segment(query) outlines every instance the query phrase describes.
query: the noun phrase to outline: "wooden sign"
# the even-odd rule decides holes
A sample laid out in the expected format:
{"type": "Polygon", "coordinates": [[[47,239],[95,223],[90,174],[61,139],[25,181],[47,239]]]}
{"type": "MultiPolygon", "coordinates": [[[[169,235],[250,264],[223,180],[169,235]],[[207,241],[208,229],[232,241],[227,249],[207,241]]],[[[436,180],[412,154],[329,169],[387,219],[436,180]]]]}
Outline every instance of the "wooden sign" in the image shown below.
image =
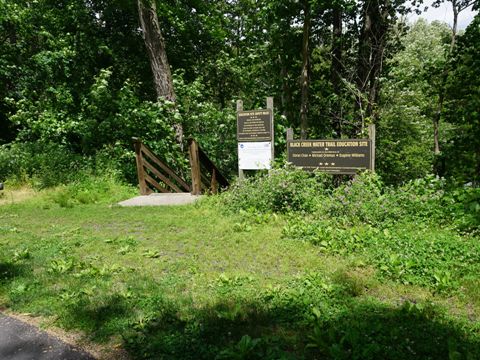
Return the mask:
{"type": "Polygon", "coordinates": [[[273,117],[271,109],[263,109],[265,110],[237,111],[237,138],[238,142],[259,142],[272,141],[272,123],[273,117]]]}
{"type": "Polygon", "coordinates": [[[313,170],[317,169],[328,173],[337,174],[353,174],[363,170],[373,170],[373,149],[371,140],[367,139],[336,139],[332,140],[287,140],[288,157],[288,161],[294,165],[302,168],[306,170],[313,170]]]}

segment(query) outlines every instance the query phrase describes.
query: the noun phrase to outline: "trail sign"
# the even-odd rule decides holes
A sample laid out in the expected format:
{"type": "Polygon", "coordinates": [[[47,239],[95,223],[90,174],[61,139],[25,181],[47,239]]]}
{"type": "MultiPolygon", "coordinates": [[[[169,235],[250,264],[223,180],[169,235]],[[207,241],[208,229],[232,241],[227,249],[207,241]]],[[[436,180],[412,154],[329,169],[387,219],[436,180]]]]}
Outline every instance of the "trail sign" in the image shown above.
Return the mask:
{"type": "Polygon", "coordinates": [[[242,142],[238,144],[238,150],[239,168],[246,170],[253,170],[270,169],[272,160],[271,142],[242,142]]]}
{"type": "Polygon", "coordinates": [[[294,165],[302,168],[306,170],[313,170],[317,169],[328,173],[337,174],[353,174],[363,170],[373,170],[373,166],[372,162],[374,149],[373,149],[371,140],[367,139],[336,139],[332,140],[287,140],[288,157],[288,161],[294,165]]]}
{"type": "Polygon", "coordinates": [[[271,109],[264,109],[262,110],[240,111],[237,112],[237,138],[238,142],[272,142],[272,128],[273,114],[271,109]]]}

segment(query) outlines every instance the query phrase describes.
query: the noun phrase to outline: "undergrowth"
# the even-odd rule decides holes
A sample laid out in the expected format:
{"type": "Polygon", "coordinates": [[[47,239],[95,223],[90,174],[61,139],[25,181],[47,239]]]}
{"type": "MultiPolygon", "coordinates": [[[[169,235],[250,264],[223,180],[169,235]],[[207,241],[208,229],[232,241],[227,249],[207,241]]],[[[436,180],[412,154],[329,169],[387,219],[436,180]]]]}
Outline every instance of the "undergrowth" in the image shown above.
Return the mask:
{"type": "Polygon", "coordinates": [[[376,175],[365,174],[336,187],[332,177],[280,168],[263,178],[250,179],[231,190],[193,206],[165,208],[122,208],[109,205],[133,193],[134,189],[119,183],[115,176],[82,178],[72,183],[53,189],[25,202],[2,206],[0,214],[0,305],[15,311],[53,317],[58,326],[82,331],[91,341],[107,342],[112,338],[118,339],[134,359],[473,359],[480,358],[479,293],[480,248],[476,231],[476,188],[450,189],[442,180],[432,177],[412,182],[400,188],[385,187],[376,175]]]}
{"type": "Polygon", "coordinates": [[[471,284],[480,269],[480,245],[477,234],[480,223],[480,190],[472,187],[453,188],[442,179],[432,176],[411,181],[400,187],[385,186],[376,174],[364,173],[335,187],[332,179],[325,175],[315,173],[309,174],[300,170],[286,168],[273,171],[267,176],[253,178],[238,184],[229,192],[216,199],[227,211],[245,213],[258,218],[277,213],[289,213],[288,219],[282,234],[287,239],[307,241],[317,246],[322,253],[357,258],[359,262],[377,268],[376,276],[406,284],[424,286],[436,292],[462,291],[464,284],[471,284]]]}

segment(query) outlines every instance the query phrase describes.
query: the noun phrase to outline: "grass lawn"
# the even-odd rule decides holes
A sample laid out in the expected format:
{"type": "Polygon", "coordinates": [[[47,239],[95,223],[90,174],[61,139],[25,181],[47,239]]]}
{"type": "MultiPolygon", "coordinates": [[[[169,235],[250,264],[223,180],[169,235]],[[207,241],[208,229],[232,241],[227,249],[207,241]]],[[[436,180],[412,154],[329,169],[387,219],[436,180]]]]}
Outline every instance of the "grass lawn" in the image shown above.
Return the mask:
{"type": "Polygon", "coordinates": [[[122,208],[103,202],[96,204],[77,204],[65,207],[42,193],[13,204],[7,203],[0,206],[0,306],[15,312],[29,313],[53,319],[55,324],[68,330],[80,330],[93,342],[120,342],[133,358],[174,359],[413,359],[478,359],[480,355],[480,300],[475,277],[468,277],[471,286],[454,291],[437,292],[426,286],[408,285],[379,275],[381,271],[370,265],[362,253],[330,254],[310,242],[289,239],[283,233],[288,219],[278,215],[246,220],[243,215],[224,215],[221,209],[209,205],[170,207],[122,208]]]}

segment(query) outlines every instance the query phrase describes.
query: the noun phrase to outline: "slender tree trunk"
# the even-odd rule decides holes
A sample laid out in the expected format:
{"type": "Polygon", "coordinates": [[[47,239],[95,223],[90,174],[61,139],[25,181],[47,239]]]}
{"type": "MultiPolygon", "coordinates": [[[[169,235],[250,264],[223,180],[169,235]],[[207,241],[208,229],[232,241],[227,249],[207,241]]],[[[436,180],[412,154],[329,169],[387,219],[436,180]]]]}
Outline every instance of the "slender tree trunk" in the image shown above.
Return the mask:
{"type": "Polygon", "coordinates": [[[282,80],[282,85],[281,102],[283,110],[283,114],[287,119],[289,123],[294,123],[294,116],[292,113],[292,104],[293,102],[291,89],[289,85],[288,76],[289,76],[288,71],[287,65],[282,55],[279,55],[280,66],[281,68],[280,73],[282,80]]]}
{"type": "MultiPolygon", "coordinates": [[[[439,155],[441,150],[440,151],[439,138],[439,125],[441,118],[445,96],[445,90],[446,84],[448,77],[448,64],[446,63],[444,68],[437,106],[434,116],[433,120],[434,150],[434,155],[439,155]]],[[[458,15],[461,10],[463,10],[457,2],[457,0],[451,0],[452,5],[453,15],[452,37],[449,51],[448,58],[450,58],[453,52],[456,43],[458,20],[458,15]]]]}
{"type": "Polygon", "coordinates": [[[302,53],[302,70],[300,79],[301,83],[301,104],[300,115],[301,139],[306,139],[308,130],[308,99],[309,77],[309,50],[310,16],[310,11],[309,0],[303,0],[304,19],[303,30],[302,53]]]}
{"type": "MultiPolygon", "coordinates": [[[[160,27],[157,12],[155,0],[138,0],[137,4],[138,8],[140,24],[142,29],[142,34],[149,58],[153,77],[156,94],[158,99],[162,98],[176,103],[176,96],[174,90],[171,72],[166,52],[165,43],[160,27]]],[[[173,124],[176,134],[176,139],[183,149],[183,129],[182,124],[178,123],[173,124]]]]}
{"type": "Polygon", "coordinates": [[[475,151],[476,157],[476,173],[474,177],[475,181],[474,179],[474,182],[477,187],[480,183],[480,148],[477,144],[476,153],[475,151]]]}
{"type": "Polygon", "coordinates": [[[372,0],[370,1],[365,1],[362,13],[362,28],[359,35],[358,65],[357,72],[357,86],[358,92],[357,97],[356,108],[359,113],[361,120],[361,129],[363,133],[366,118],[370,118],[374,124],[377,118],[376,105],[379,96],[380,88],[380,78],[382,70],[385,53],[387,34],[392,24],[389,14],[391,10],[391,5],[389,0],[372,0]]]}
{"type": "Polygon", "coordinates": [[[457,34],[458,18],[459,13],[461,10],[456,5],[456,0],[454,0],[453,2],[452,0],[453,14],[452,34],[452,36],[450,50],[450,52],[451,54],[455,46],[457,34]]]}
{"type": "MultiPolygon", "coordinates": [[[[356,82],[358,92],[355,96],[355,110],[361,121],[361,131],[363,131],[366,113],[366,109],[368,105],[368,101],[366,98],[365,93],[367,92],[369,75],[370,63],[372,56],[372,42],[371,44],[372,24],[371,7],[374,5],[369,1],[365,1],[362,11],[362,15],[363,19],[361,28],[359,34],[358,57],[357,61],[356,82]]],[[[349,136],[354,136],[354,133],[350,133],[349,136]]]]}
{"type": "Polygon", "coordinates": [[[334,94],[337,96],[332,110],[333,120],[332,125],[337,137],[341,138],[342,132],[342,113],[341,82],[343,70],[342,65],[342,9],[337,6],[333,10],[332,56],[330,73],[331,71],[331,80],[334,94]]]}

